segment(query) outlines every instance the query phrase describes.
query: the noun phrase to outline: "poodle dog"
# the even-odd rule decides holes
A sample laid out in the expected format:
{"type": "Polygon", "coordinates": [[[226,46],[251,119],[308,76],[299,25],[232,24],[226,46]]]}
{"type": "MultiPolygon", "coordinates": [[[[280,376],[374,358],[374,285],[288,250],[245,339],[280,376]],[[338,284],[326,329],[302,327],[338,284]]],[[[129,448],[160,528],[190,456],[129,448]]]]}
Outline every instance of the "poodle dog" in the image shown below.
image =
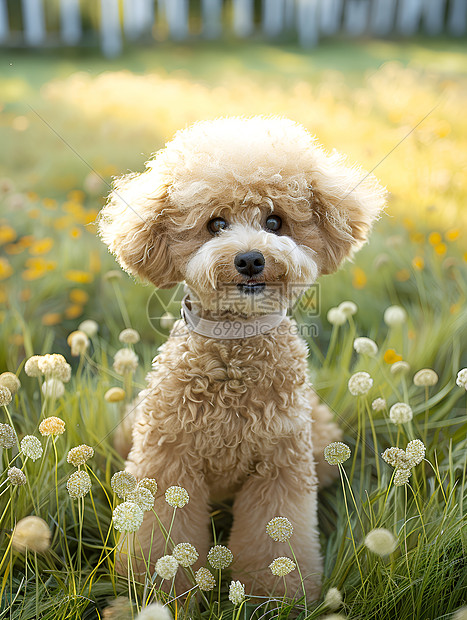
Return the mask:
{"type": "MultiPolygon", "coordinates": [[[[171,536],[174,543],[191,542],[197,547],[203,565],[210,545],[210,501],[233,497],[233,523],[228,544],[234,556],[232,575],[245,583],[248,592],[264,595],[284,588],[268,568],[274,557],[291,555],[287,543],[276,542],[266,534],[265,526],[273,516],[286,516],[294,526],[292,543],[309,598],[319,597],[322,567],[317,520],[317,488],[333,481],[334,471],[324,460],[323,448],[342,436],[328,408],[318,400],[307,379],[307,347],[285,310],[321,275],[331,273],[365,241],[384,204],[385,190],[360,168],[346,166],[339,153],[327,154],[301,125],[284,118],[235,118],[199,122],[182,131],[146,164],[147,171],[118,179],[101,215],[100,234],[125,270],[165,289],[185,280],[188,293],[181,316],[153,364],[146,389],[141,393],[133,427],[133,442],[125,467],[138,478],[155,477],[161,490],[173,485],[183,486],[191,497],[188,505],[177,513],[171,536]]],[[[125,571],[130,552],[134,570],[143,573],[164,553],[165,541],[154,513],[146,511],[144,522],[134,539],[120,544],[120,565],[125,571]]],[[[160,494],[154,508],[165,529],[169,527],[173,510],[160,494]]],[[[290,596],[303,591],[297,570],[286,576],[287,591],[290,596]]],[[[180,570],[176,581],[177,591],[190,587],[180,570]]]]}

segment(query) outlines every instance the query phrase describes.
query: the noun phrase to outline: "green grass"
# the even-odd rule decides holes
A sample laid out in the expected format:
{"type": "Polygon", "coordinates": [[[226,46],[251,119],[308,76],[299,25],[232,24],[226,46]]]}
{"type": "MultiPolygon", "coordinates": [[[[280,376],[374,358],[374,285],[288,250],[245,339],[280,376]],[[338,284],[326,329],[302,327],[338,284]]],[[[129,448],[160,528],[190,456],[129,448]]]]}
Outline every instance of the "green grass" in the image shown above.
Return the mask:
{"type": "MultiPolygon", "coordinates": [[[[113,551],[116,539],[110,516],[118,500],[110,489],[110,477],[124,465],[113,447],[113,435],[125,403],[107,404],[103,395],[112,386],[125,387],[127,403],[141,389],[152,358],[168,334],[157,319],[164,311],[179,314],[179,303],[171,290],[158,292],[127,277],[109,278],[107,272],[119,269],[95,235],[94,221],[112,175],[135,169],[177,129],[197,119],[227,114],[283,113],[306,124],[328,148],[337,147],[371,170],[403,138],[401,145],[374,170],[392,192],[387,214],[378,224],[369,244],[338,273],[320,281],[320,313],[312,317],[303,305],[294,312],[300,323],[315,325],[317,336],[309,339],[311,376],[319,395],[336,411],[353,455],[341,468],[347,479],[320,493],[319,516],[325,567],[323,596],[330,587],[339,587],[345,598],[341,613],[350,618],[406,620],[448,618],[467,602],[465,487],[467,443],[466,392],[454,384],[458,370],[466,366],[467,312],[465,177],[465,53],[460,44],[419,41],[402,44],[371,42],[324,44],[310,54],[289,46],[233,45],[160,46],[156,49],[130,50],[125,58],[106,62],[92,53],[55,55],[7,52],[0,76],[3,109],[0,118],[0,152],[8,166],[2,170],[0,209],[0,369],[17,373],[23,385],[0,420],[9,424],[8,414],[20,440],[26,433],[39,436],[38,425],[46,415],[63,417],[67,428],[36,462],[25,461],[16,448],[2,450],[3,472],[0,479],[0,618],[100,618],[109,600],[128,595],[128,582],[115,573],[113,551]],[[22,366],[29,355],[62,352],[74,368],[63,398],[44,400],[37,379],[26,376],[22,366]],[[15,521],[31,513],[43,517],[52,529],[51,550],[37,558],[14,551],[9,543],[15,521]],[[378,455],[390,446],[404,447],[415,437],[426,443],[426,460],[415,468],[408,487],[393,487],[392,469],[378,455]],[[65,461],[69,449],[85,442],[96,452],[88,463],[93,489],[83,500],[71,500],[65,483],[74,468],[65,461]],[[130,383],[111,368],[121,328],[135,326],[143,339],[134,347],[141,361],[130,383]],[[71,355],[65,338],[87,317],[99,322],[99,332],[82,362],[71,355]],[[389,421],[388,411],[373,412],[369,405],[376,396],[412,404],[414,421],[398,427],[389,421]],[[388,528],[399,540],[396,551],[383,559],[369,552],[362,541],[375,526],[388,528]],[[360,309],[344,326],[333,328],[326,319],[327,310],[350,298],[360,309]],[[369,371],[375,383],[369,397],[352,397],[346,386],[350,375],[361,370],[369,371]],[[388,329],[382,318],[385,308],[396,303],[406,308],[409,321],[399,328],[388,329]],[[374,358],[363,358],[352,351],[355,336],[375,338],[381,352],[374,358]],[[440,382],[427,391],[412,384],[413,374],[422,367],[435,368],[440,382]],[[24,468],[29,484],[15,488],[5,481],[8,464],[24,468]],[[412,366],[408,375],[391,374],[391,349],[412,366]],[[438,106],[416,130],[408,133],[432,107],[438,106]],[[83,159],[103,178],[94,175],[83,159]]],[[[188,603],[168,601],[173,615],[189,618],[231,618],[237,615],[227,597],[228,573],[223,577],[220,609],[194,591],[188,603]]],[[[259,618],[279,604],[258,607],[247,600],[238,616],[259,618]]],[[[219,536],[229,521],[229,506],[220,506],[212,514],[219,536]]],[[[303,610],[303,601],[285,601],[279,616],[295,617],[303,610]]],[[[307,604],[310,619],[327,613],[321,601],[307,604]]],[[[144,585],[134,584],[131,597],[142,604],[144,585]]]]}

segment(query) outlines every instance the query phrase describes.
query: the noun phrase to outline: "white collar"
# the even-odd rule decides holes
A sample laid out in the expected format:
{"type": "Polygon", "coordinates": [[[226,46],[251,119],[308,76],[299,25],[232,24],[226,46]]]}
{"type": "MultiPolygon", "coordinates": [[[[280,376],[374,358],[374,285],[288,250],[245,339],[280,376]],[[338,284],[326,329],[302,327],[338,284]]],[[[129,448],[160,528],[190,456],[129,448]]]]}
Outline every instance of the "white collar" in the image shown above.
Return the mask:
{"type": "Polygon", "coordinates": [[[263,335],[279,325],[286,316],[287,310],[285,309],[280,312],[249,318],[240,318],[232,320],[224,320],[216,321],[201,318],[187,307],[188,294],[182,299],[181,315],[185,322],[189,330],[206,337],[216,339],[226,340],[240,339],[263,335]]]}

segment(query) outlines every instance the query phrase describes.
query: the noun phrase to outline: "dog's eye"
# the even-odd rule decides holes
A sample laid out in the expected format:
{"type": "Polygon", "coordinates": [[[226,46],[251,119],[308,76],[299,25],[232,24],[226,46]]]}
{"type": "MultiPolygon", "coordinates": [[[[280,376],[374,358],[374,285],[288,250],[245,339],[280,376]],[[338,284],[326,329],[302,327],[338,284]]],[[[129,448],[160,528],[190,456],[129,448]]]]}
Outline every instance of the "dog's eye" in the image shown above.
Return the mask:
{"type": "Polygon", "coordinates": [[[282,225],[282,221],[280,217],[276,215],[271,215],[267,217],[266,222],[265,224],[267,229],[273,232],[274,232],[278,231],[281,227],[282,225]]]}
{"type": "Polygon", "coordinates": [[[208,229],[211,234],[216,234],[222,230],[228,227],[226,220],[220,217],[218,217],[213,219],[208,222],[207,227],[208,229]]]}

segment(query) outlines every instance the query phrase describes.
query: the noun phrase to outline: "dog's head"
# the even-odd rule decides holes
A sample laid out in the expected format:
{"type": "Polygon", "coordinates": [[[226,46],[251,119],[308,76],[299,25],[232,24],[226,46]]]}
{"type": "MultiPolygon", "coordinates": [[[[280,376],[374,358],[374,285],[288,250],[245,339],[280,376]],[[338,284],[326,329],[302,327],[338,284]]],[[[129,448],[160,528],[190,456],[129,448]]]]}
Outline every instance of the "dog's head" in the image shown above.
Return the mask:
{"type": "Polygon", "coordinates": [[[145,173],[125,176],[116,181],[100,219],[100,234],[125,270],[150,281],[157,287],[166,288],[185,280],[204,308],[213,312],[230,312],[248,314],[274,311],[292,302],[297,294],[314,283],[318,276],[331,273],[365,241],[373,223],[384,206],[385,192],[376,179],[359,168],[346,166],[338,153],[326,154],[311,135],[300,125],[287,119],[255,117],[251,118],[231,118],[200,122],[182,131],[147,163],[145,173]]]}

